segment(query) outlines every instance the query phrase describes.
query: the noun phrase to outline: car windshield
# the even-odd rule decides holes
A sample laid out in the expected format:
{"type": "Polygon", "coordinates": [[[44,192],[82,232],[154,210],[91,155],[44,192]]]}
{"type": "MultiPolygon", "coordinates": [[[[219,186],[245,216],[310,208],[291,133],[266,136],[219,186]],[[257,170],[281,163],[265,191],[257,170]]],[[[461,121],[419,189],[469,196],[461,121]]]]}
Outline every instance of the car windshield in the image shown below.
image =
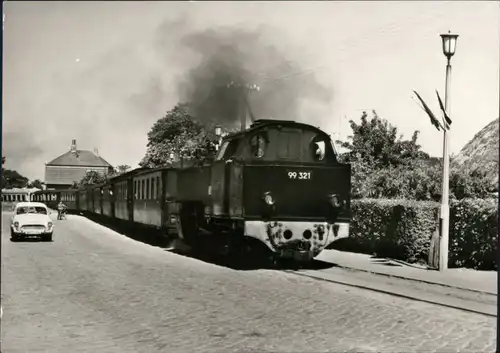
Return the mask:
{"type": "Polygon", "coordinates": [[[38,206],[23,206],[25,207],[20,207],[18,208],[16,213],[19,215],[20,214],[47,214],[47,212],[46,208],[38,206]]]}

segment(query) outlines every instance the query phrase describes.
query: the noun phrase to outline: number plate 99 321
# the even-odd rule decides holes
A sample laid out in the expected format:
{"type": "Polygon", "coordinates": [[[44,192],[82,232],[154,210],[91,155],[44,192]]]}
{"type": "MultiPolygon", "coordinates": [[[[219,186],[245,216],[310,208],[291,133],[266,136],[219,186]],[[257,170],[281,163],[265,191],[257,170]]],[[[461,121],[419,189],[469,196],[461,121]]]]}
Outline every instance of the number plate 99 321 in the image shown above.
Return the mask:
{"type": "Polygon", "coordinates": [[[312,176],[312,173],[310,172],[301,172],[289,171],[288,174],[288,178],[294,180],[296,179],[301,180],[310,180],[312,176]]]}

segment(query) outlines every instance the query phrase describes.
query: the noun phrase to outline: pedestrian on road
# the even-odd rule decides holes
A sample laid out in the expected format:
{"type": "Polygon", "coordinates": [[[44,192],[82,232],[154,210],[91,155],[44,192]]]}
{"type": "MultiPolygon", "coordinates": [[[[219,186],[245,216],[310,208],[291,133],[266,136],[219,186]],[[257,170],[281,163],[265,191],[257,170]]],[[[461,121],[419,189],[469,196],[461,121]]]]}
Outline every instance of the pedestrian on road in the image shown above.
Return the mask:
{"type": "Polygon", "coordinates": [[[67,208],[65,204],[64,205],[62,201],[61,200],[58,204],[58,220],[61,220],[62,218],[62,216],[66,209],[67,208]]]}

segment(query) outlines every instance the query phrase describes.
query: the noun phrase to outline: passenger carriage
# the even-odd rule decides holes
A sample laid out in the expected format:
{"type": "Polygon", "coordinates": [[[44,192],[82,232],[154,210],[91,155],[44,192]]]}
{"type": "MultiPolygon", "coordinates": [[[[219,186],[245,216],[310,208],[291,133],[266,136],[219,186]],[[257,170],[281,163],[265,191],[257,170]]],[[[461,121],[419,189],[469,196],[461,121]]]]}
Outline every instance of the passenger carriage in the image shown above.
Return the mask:
{"type": "Polygon", "coordinates": [[[61,200],[67,207],[68,211],[76,210],[78,201],[78,190],[74,189],[67,189],[65,190],[42,190],[35,192],[31,195],[31,201],[44,203],[48,207],[52,209],[57,209],[57,205],[61,200]]]}

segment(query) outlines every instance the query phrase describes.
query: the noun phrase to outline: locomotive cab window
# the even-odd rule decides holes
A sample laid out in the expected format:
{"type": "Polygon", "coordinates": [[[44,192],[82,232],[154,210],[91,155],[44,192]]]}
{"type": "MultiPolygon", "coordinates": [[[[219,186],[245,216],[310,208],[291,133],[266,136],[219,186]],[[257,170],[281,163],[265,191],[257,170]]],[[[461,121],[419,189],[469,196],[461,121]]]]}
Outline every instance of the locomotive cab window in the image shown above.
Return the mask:
{"type": "Polygon", "coordinates": [[[297,160],[301,158],[302,139],[301,132],[296,130],[288,129],[283,129],[278,132],[276,139],[277,139],[277,155],[279,159],[293,160],[297,160]]]}
{"type": "Polygon", "coordinates": [[[322,161],[325,159],[326,151],[326,145],[325,141],[318,140],[314,138],[311,142],[311,152],[312,156],[315,161],[322,161]]]}
{"type": "Polygon", "coordinates": [[[224,141],[219,150],[217,154],[216,159],[217,161],[222,160],[226,160],[230,158],[237,152],[239,145],[239,139],[230,139],[232,140],[228,140],[224,141]]]}
{"type": "Polygon", "coordinates": [[[221,160],[223,160],[222,159],[229,144],[229,141],[224,141],[219,149],[216,157],[216,161],[221,160]]]}
{"type": "Polygon", "coordinates": [[[336,162],[335,153],[332,145],[330,139],[325,136],[317,135],[311,139],[310,146],[310,154],[313,160],[317,162],[327,161],[331,161],[336,162]]]}

